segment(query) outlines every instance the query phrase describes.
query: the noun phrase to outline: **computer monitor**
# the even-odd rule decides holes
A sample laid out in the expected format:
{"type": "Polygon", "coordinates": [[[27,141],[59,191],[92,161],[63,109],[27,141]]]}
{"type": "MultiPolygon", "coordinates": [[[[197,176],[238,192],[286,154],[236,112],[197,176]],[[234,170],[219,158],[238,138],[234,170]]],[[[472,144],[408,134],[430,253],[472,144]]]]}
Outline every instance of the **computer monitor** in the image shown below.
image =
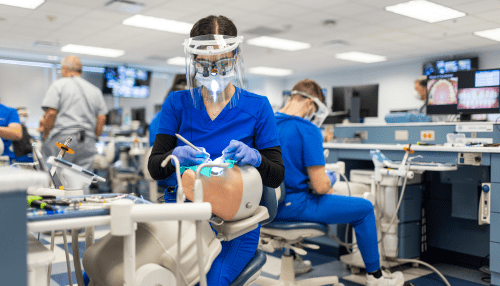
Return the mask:
{"type": "Polygon", "coordinates": [[[132,114],[131,118],[132,120],[136,120],[141,122],[141,124],[145,122],[146,120],[146,108],[142,107],[140,108],[135,108],[131,109],[131,114],[132,114]]]}
{"type": "Polygon", "coordinates": [[[428,76],[427,85],[427,114],[480,114],[499,113],[500,75],[500,69],[494,70],[468,71],[437,75],[428,76]]]}
{"type": "Polygon", "coordinates": [[[471,58],[464,58],[457,60],[440,60],[424,64],[424,75],[433,75],[451,73],[460,71],[464,71],[477,70],[478,68],[478,57],[473,57],[471,58]]]}
{"type": "MultiPolygon", "coordinates": [[[[373,85],[363,85],[355,86],[337,87],[333,87],[332,92],[332,111],[335,112],[348,111],[351,117],[356,113],[359,113],[360,118],[371,117],[378,117],[378,91],[379,87],[378,83],[373,85]],[[359,112],[358,111],[354,109],[359,109],[359,112]]],[[[351,120],[351,122],[358,122],[355,120],[351,120]]]]}
{"type": "Polygon", "coordinates": [[[146,98],[149,96],[150,92],[151,72],[150,71],[122,66],[117,67],[109,67],[105,68],[103,83],[103,88],[102,90],[103,94],[111,94],[117,97],[140,98],[146,98]]]}
{"type": "Polygon", "coordinates": [[[106,125],[116,125],[120,126],[122,123],[122,109],[120,108],[116,109],[111,109],[108,114],[106,118],[106,125]]]}

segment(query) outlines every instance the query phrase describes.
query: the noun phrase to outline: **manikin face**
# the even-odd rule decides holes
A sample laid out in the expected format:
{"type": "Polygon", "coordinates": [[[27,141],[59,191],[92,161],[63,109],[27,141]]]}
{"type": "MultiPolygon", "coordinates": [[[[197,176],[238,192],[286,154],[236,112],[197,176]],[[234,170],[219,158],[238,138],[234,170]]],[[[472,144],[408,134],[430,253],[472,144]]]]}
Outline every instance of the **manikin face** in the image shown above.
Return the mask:
{"type": "Polygon", "coordinates": [[[420,97],[420,100],[425,101],[426,99],[427,92],[426,87],[421,86],[419,83],[420,82],[415,82],[415,89],[420,97]]]}

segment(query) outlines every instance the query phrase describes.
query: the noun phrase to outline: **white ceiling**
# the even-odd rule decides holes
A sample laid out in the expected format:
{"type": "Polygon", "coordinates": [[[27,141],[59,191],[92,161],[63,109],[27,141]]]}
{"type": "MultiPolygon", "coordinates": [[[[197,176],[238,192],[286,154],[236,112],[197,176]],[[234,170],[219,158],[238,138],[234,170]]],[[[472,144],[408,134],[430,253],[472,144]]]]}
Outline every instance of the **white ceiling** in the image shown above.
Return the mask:
{"type": "MultiPolygon", "coordinates": [[[[339,52],[358,51],[386,56],[391,61],[444,53],[493,46],[500,47],[498,42],[474,36],[472,32],[500,27],[500,0],[435,0],[431,1],[468,13],[466,17],[431,24],[384,11],[385,6],[401,3],[408,0],[196,0],[134,0],[147,6],[140,14],[194,23],[201,18],[211,14],[224,15],[234,20],[240,34],[247,39],[258,36],[243,32],[261,26],[286,30],[275,37],[312,43],[312,49],[290,52],[244,45],[243,49],[246,67],[265,66],[292,69],[296,72],[302,72],[350,66],[368,65],[335,59],[334,55],[339,52]],[[325,47],[324,43],[334,40],[348,41],[348,46],[335,48],[325,47]],[[322,21],[332,19],[338,23],[334,26],[323,26],[322,21]]],[[[103,7],[108,0],[48,0],[35,10],[0,5],[0,49],[49,55],[65,56],[56,48],[32,46],[35,41],[57,42],[61,45],[76,44],[126,50],[125,55],[112,61],[132,64],[166,66],[164,61],[147,59],[151,57],[169,58],[183,55],[182,41],[188,36],[121,25],[121,21],[132,15],[115,11],[103,7]]],[[[111,59],[81,55],[83,59],[108,61],[111,59]]]]}

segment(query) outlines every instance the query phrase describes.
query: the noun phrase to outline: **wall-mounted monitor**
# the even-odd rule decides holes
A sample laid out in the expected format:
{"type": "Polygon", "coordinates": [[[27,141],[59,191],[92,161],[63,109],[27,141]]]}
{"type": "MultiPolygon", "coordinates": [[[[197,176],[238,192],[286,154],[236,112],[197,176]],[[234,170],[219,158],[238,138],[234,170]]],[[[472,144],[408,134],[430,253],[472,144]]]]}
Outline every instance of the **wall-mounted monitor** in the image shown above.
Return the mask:
{"type": "Polygon", "coordinates": [[[427,114],[476,114],[499,113],[500,75],[500,69],[494,70],[470,71],[428,76],[427,85],[427,114]]]}
{"type": "Polygon", "coordinates": [[[471,58],[466,58],[455,60],[440,60],[424,64],[424,72],[423,70],[424,75],[436,75],[441,74],[452,73],[462,71],[469,71],[478,69],[478,57],[473,57],[471,58]]]}
{"type": "Polygon", "coordinates": [[[112,94],[113,96],[131,98],[146,98],[149,96],[150,92],[151,72],[141,69],[131,68],[123,66],[111,67],[105,68],[102,94],[112,94]]]}
{"type": "Polygon", "coordinates": [[[350,111],[351,107],[351,98],[356,97],[360,98],[360,118],[371,117],[378,117],[378,93],[379,87],[378,83],[373,85],[363,85],[355,86],[337,87],[333,87],[332,92],[332,111],[335,112],[346,111],[350,111]]]}

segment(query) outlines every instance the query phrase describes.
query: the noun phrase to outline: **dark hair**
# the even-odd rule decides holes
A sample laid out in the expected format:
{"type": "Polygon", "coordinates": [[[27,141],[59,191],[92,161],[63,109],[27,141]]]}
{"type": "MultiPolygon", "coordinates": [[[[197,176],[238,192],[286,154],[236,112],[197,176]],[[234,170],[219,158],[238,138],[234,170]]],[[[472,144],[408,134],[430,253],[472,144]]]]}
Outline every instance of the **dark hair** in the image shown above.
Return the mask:
{"type": "Polygon", "coordinates": [[[300,81],[293,87],[292,91],[295,91],[293,90],[304,92],[314,97],[317,97],[321,102],[325,103],[325,98],[321,88],[316,82],[310,79],[305,79],[301,81],[300,81]]]}
{"type": "Polygon", "coordinates": [[[170,93],[181,90],[183,90],[187,89],[187,84],[186,75],[184,74],[176,74],[172,83],[172,85],[165,98],[166,99],[170,93]]]}
{"type": "Polygon", "coordinates": [[[233,22],[228,18],[222,15],[218,16],[211,15],[197,21],[194,25],[190,32],[190,37],[194,37],[198,36],[214,34],[230,36],[237,37],[237,29],[233,22]]]}
{"type": "Polygon", "coordinates": [[[427,86],[427,76],[422,76],[418,77],[415,81],[416,82],[418,82],[420,86],[425,87],[427,86]]]}

